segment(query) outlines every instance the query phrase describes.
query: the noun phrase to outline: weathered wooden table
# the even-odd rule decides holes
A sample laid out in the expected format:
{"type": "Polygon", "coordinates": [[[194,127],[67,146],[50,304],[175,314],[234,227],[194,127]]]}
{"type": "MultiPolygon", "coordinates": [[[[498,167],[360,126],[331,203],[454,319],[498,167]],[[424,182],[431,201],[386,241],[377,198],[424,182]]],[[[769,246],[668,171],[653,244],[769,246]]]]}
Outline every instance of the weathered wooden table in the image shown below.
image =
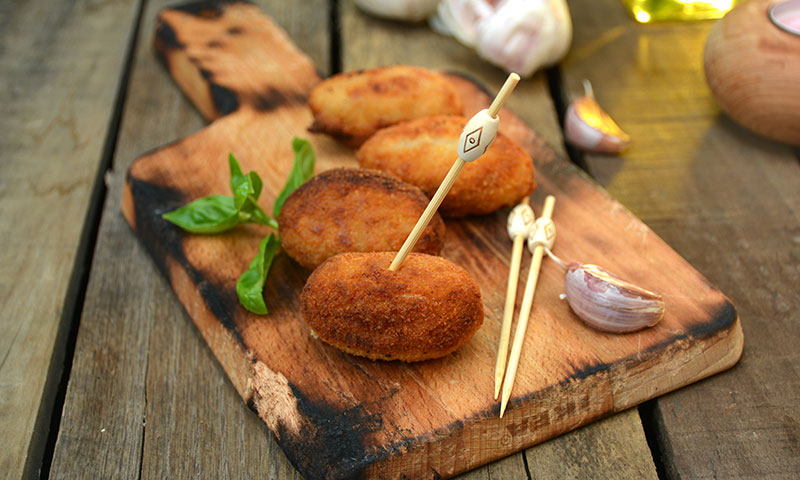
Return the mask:
{"type": "MultiPolygon", "coordinates": [[[[205,123],[163,70],[152,51],[154,17],[165,1],[53,2],[36,0],[0,4],[0,101],[4,114],[0,123],[0,266],[0,472],[4,477],[181,478],[298,477],[263,423],[245,406],[120,213],[120,194],[127,166],[139,154],[201,129],[205,123]]],[[[736,303],[745,333],[745,352],[739,364],[729,371],[463,475],[467,478],[731,478],[787,478],[800,476],[800,358],[794,345],[800,336],[800,167],[796,150],[754,136],[720,114],[705,84],[700,57],[711,23],[639,25],[628,19],[617,0],[572,0],[574,41],[560,68],[540,73],[517,88],[508,105],[566,158],[557,114],[566,99],[578,94],[583,77],[592,80],[599,101],[634,138],[634,146],[623,157],[571,156],[617,199],[639,217],[736,303]]],[[[488,85],[499,85],[506,76],[453,40],[433,33],[426,26],[392,23],[365,16],[346,0],[326,2],[258,2],[326,74],[382,64],[407,63],[466,72],[488,85]]]]}

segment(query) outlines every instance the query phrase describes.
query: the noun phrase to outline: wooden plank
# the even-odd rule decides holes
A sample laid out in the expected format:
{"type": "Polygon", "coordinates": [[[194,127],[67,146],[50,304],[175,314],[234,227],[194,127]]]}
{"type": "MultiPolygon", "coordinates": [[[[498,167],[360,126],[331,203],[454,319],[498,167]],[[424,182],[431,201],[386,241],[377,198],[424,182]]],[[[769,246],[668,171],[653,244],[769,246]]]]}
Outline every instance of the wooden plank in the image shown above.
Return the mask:
{"type": "MultiPolygon", "coordinates": [[[[426,24],[411,24],[379,20],[363,13],[350,2],[345,2],[341,7],[343,70],[349,70],[393,63],[409,63],[467,73],[487,85],[500,85],[506,74],[482,60],[472,51],[451,38],[446,38],[431,31],[426,24]]],[[[530,474],[537,479],[551,476],[564,478],[565,467],[570,469],[569,478],[656,478],[656,471],[649,453],[639,417],[633,409],[614,417],[571,432],[514,455],[527,457],[530,474]],[[628,452],[625,456],[609,455],[609,452],[628,452]]],[[[532,78],[523,80],[509,100],[509,108],[535,129],[560,156],[565,156],[561,131],[544,73],[540,72],[532,78]]],[[[487,471],[490,478],[523,478],[526,474],[524,462],[504,459],[470,473],[476,477],[487,471]],[[501,474],[495,470],[501,465],[503,469],[501,474]]]]}
{"type": "MultiPolygon", "coordinates": [[[[166,476],[197,476],[215,478],[300,478],[275,442],[272,434],[239,398],[194,327],[118,212],[125,171],[135,155],[202,128],[204,123],[192,105],[176,90],[151,49],[156,13],[170,1],[149,2],[145,12],[123,121],[95,256],[62,421],[51,471],[53,478],[162,478],[166,476]]],[[[328,52],[324,12],[294,8],[281,4],[267,6],[271,14],[303,39],[303,44],[321,65],[326,65],[328,52]]]]}
{"type": "MultiPolygon", "coordinates": [[[[313,476],[430,474],[449,476],[711,374],[737,361],[742,342],[735,312],[726,299],[625,210],[551,154],[543,142],[508,111],[503,114],[506,133],[521,142],[536,157],[540,183],[537,198],[552,192],[561,197],[562,230],[571,241],[560,250],[569,258],[608,255],[607,266],[636,281],[645,270],[650,287],[668,294],[668,313],[660,327],[628,337],[601,336],[570,317],[566,306],[556,300],[558,272],[552,264],[542,272],[551,279],[541,285],[544,293],[531,351],[542,352],[523,361],[524,377],[516,379],[519,390],[505,419],[496,418],[497,405],[476,392],[490,392],[491,373],[501,297],[495,293],[506,278],[490,265],[507,257],[503,214],[449,223],[453,241],[445,255],[475,271],[486,297],[487,323],[465,349],[443,360],[411,366],[371,362],[342,355],[309,338],[307,328],[297,319],[296,301],[304,276],[283,257],[278,257],[266,294],[271,311],[268,321],[251,316],[235,303],[230,289],[264,229],[244,228],[214,237],[186,236],[163,222],[158,213],[193,197],[226,189],[228,182],[208,169],[235,146],[245,169],[260,168],[265,177],[264,206],[276,195],[290,164],[289,138],[304,131],[311,119],[301,103],[313,71],[264,17],[254,16],[252,7],[239,4],[223,7],[222,14],[177,10],[161,15],[167,37],[160,45],[171,72],[206,114],[221,111],[219,88],[239,106],[235,113],[220,119],[201,132],[140,158],[130,168],[123,198],[122,210],[154,257],[238,390],[278,435],[281,445],[302,471],[313,476]],[[225,52],[241,48],[260,62],[239,64],[225,52]],[[261,157],[272,157],[267,176],[261,157]],[[206,88],[192,79],[212,79],[206,88]],[[442,378],[460,379],[448,385],[442,378]]],[[[342,148],[321,137],[313,138],[322,168],[353,160],[342,148]]],[[[473,82],[452,76],[470,112],[490,101],[473,82]]]]}
{"type": "Polygon", "coordinates": [[[719,111],[705,83],[702,67],[702,49],[713,22],[637,25],[623,13],[618,1],[570,1],[576,39],[562,69],[570,94],[578,94],[582,78],[590,78],[599,102],[633,138],[633,147],[620,158],[587,156],[591,171],[617,198],[733,299],[740,313],[747,338],[744,357],[734,370],[658,399],[652,422],[658,431],[662,465],[668,478],[789,478],[800,473],[800,427],[798,407],[800,354],[794,344],[800,333],[800,296],[796,295],[800,277],[800,259],[797,255],[800,219],[800,166],[791,148],[755,136],[737,125],[719,111]]]}
{"type": "Polygon", "coordinates": [[[0,121],[0,151],[4,152],[0,168],[0,256],[0,411],[0,477],[38,476],[64,356],[64,348],[72,314],[64,309],[75,302],[79,274],[84,266],[75,262],[81,246],[81,234],[91,201],[91,195],[103,157],[104,141],[109,133],[119,81],[139,5],[133,0],[98,5],[44,2],[4,2],[0,7],[0,84],[0,104],[4,113],[0,121]]]}

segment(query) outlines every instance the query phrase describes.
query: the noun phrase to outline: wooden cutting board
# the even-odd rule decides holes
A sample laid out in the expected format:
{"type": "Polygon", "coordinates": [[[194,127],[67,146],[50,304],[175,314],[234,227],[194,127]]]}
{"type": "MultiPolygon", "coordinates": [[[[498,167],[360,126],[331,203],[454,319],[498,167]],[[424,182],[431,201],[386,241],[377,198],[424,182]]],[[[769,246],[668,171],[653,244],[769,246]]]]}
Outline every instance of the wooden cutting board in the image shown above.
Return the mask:
{"type": "MultiPolygon", "coordinates": [[[[599,264],[633,282],[665,295],[666,314],[659,326],[628,335],[606,335],[584,326],[558,296],[563,290],[563,272],[549,260],[544,262],[512,400],[504,418],[498,418],[499,403],[493,400],[493,374],[503,306],[511,244],[504,229],[508,208],[489,216],[447,221],[447,239],[442,255],[468,270],[480,285],[485,312],[484,325],[466,346],[446,358],[420,363],[376,362],[346,355],[311,337],[299,311],[299,295],[309,272],[283,254],[277,256],[264,291],[269,315],[252,315],[238,304],[234,284],[270,230],[261,226],[241,226],[225,234],[205,236],[185,234],[159,216],[202,195],[229,193],[227,155],[233,151],[246,171],[255,170],[265,179],[261,205],[268,212],[292,165],[291,138],[298,136],[310,139],[318,155],[318,172],[336,166],[357,166],[352,150],[326,137],[307,133],[312,118],[304,100],[319,78],[312,63],[271,20],[250,4],[202,2],[162,11],[158,21],[155,49],[178,84],[211,124],[202,131],[142,156],[129,167],[122,205],[123,214],[146,247],[248,406],[267,424],[294,465],[307,478],[379,477],[383,478],[450,477],[733,366],[741,355],[743,339],[737,313],[729,300],[625,208],[550,149],[535,133],[508,110],[501,113],[501,131],[520,142],[534,157],[538,187],[531,199],[537,213],[547,193],[558,198],[554,216],[559,231],[555,250],[563,259],[599,264]]],[[[491,97],[470,79],[449,75],[464,100],[466,116],[488,105],[491,97]]],[[[521,278],[525,278],[529,257],[526,253],[521,278]]]]}

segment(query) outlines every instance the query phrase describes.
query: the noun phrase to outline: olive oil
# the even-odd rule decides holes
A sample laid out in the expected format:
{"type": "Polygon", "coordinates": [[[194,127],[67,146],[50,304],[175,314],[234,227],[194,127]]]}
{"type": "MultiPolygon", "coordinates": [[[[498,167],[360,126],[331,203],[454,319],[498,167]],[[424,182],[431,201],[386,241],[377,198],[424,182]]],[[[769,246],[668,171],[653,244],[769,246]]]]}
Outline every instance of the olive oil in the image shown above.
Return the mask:
{"type": "Polygon", "coordinates": [[[639,23],[646,23],[660,21],[683,21],[713,19],[720,18],[738,3],[743,3],[744,0],[707,0],[703,1],[691,0],[621,0],[629,12],[639,23]]]}

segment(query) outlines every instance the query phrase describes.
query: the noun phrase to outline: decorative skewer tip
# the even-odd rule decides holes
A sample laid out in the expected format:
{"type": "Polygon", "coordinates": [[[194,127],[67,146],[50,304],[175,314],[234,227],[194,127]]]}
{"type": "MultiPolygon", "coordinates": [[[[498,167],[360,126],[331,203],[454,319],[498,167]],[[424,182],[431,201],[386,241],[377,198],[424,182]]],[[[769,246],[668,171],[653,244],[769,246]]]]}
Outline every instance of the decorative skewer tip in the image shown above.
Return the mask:
{"type": "Polygon", "coordinates": [[[452,186],[466,162],[471,162],[482,156],[491,145],[495,138],[500,123],[497,114],[519,81],[519,75],[512,73],[508,78],[488,109],[482,110],[473,116],[462,131],[457,148],[458,157],[453,164],[450,170],[431,199],[427,207],[408,236],[389,267],[390,271],[396,271],[401,265],[414,246],[452,186]]]}

